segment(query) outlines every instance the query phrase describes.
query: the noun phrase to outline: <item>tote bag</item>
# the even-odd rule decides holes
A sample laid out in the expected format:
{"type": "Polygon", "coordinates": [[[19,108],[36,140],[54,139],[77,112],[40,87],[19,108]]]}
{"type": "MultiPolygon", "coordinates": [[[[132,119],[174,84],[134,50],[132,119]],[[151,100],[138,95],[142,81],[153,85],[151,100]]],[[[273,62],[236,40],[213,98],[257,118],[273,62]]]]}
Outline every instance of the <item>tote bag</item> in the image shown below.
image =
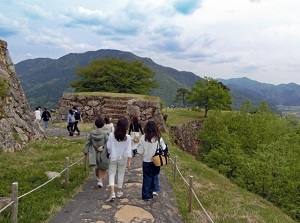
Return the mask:
{"type": "Polygon", "coordinates": [[[155,166],[163,166],[168,164],[169,162],[169,156],[167,144],[166,143],[166,147],[165,150],[163,150],[161,145],[160,144],[160,140],[159,138],[157,148],[155,153],[153,157],[152,156],[152,160],[155,166]]]}

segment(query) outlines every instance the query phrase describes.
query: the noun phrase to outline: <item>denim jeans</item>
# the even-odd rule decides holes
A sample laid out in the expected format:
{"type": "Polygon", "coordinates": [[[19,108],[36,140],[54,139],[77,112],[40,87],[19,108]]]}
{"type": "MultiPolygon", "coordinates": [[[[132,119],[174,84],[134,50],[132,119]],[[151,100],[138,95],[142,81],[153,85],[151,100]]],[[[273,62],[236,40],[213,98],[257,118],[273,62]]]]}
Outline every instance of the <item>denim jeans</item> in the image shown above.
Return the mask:
{"type": "Polygon", "coordinates": [[[48,128],[48,122],[50,121],[44,121],[44,124],[45,128],[48,128]]]}
{"type": "Polygon", "coordinates": [[[152,199],[153,197],[152,193],[153,191],[158,192],[159,190],[159,180],[158,176],[160,171],[160,167],[156,167],[153,163],[154,162],[143,162],[143,176],[142,195],[142,199],[152,199]]]}
{"type": "Polygon", "coordinates": [[[67,129],[70,134],[73,133],[73,123],[69,122],[67,126],[67,129]]]}
{"type": "Polygon", "coordinates": [[[74,134],[76,130],[78,133],[80,133],[80,131],[78,127],[78,125],[79,121],[77,120],[74,122],[73,129],[74,134]]]}
{"type": "Polygon", "coordinates": [[[122,188],[124,180],[125,171],[127,163],[127,158],[123,158],[123,159],[112,161],[110,159],[109,164],[109,184],[110,186],[114,186],[115,184],[115,177],[117,169],[118,169],[118,173],[117,180],[118,186],[116,186],[120,189],[122,188]]]}

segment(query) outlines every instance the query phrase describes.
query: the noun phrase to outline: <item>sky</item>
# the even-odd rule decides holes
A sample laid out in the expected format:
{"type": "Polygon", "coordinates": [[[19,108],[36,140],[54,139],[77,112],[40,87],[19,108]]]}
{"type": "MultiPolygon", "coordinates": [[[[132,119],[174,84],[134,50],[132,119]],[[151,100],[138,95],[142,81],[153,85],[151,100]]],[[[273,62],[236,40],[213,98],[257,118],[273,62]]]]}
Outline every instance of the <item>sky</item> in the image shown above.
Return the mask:
{"type": "Polygon", "coordinates": [[[227,79],[245,77],[264,83],[268,83],[277,85],[283,83],[293,83],[300,84],[300,0],[294,0],[128,0],[5,0],[0,0],[0,38],[8,43],[8,50],[14,64],[27,59],[41,58],[50,58],[57,59],[69,53],[80,53],[102,49],[113,49],[131,52],[138,56],[151,58],[155,63],[182,71],[190,71],[201,77],[207,77],[227,79]]]}

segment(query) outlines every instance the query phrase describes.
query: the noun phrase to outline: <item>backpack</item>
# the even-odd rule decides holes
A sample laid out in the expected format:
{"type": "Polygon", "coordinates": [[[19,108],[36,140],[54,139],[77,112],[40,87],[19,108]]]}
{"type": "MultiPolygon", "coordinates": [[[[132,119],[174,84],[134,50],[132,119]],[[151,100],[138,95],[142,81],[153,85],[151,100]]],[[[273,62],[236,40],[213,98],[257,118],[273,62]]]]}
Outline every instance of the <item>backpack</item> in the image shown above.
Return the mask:
{"type": "Polygon", "coordinates": [[[73,114],[72,116],[71,114],[70,123],[74,123],[75,122],[75,118],[73,114]]]}
{"type": "Polygon", "coordinates": [[[81,118],[80,112],[79,111],[75,111],[74,114],[75,120],[80,120],[81,118]]]}
{"type": "Polygon", "coordinates": [[[49,121],[50,115],[48,111],[46,112],[44,112],[44,116],[43,120],[45,121],[49,121]]]}

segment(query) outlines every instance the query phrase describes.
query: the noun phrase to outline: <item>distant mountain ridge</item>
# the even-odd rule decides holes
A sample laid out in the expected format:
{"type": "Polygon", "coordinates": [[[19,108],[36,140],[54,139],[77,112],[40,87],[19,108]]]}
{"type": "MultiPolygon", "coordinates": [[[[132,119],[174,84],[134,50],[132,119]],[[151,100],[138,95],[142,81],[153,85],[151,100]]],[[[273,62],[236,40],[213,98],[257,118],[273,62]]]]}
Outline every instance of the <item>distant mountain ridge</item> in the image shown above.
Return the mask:
{"type": "Polygon", "coordinates": [[[217,79],[221,82],[230,88],[233,95],[234,95],[234,91],[241,93],[240,98],[244,97],[245,98],[249,98],[253,101],[259,101],[263,100],[271,103],[274,105],[297,106],[300,106],[300,86],[294,83],[274,85],[272,84],[262,83],[250,79],[245,77],[241,78],[232,78],[227,80],[223,79],[217,79]]]}
{"type": "MultiPolygon", "coordinates": [[[[108,49],[103,49],[95,51],[90,51],[83,53],[70,53],[58,59],[42,58],[33,59],[22,61],[16,64],[15,67],[28,101],[32,109],[39,105],[51,108],[56,108],[59,100],[62,96],[63,92],[70,92],[69,83],[76,80],[75,70],[79,67],[88,65],[91,60],[100,59],[107,57],[121,58],[128,61],[137,60],[141,61],[155,72],[155,78],[159,84],[159,88],[151,90],[151,95],[158,96],[168,106],[174,104],[175,97],[177,93],[177,89],[182,87],[189,89],[194,86],[196,81],[203,78],[191,72],[185,71],[179,71],[173,68],[167,67],[157,64],[149,58],[137,56],[130,52],[108,49]]],[[[294,83],[277,85],[261,83],[245,77],[243,78],[219,79],[217,80],[229,87],[233,100],[232,108],[237,111],[243,101],[250,99],[253,105],[258,105],[262,99],[274,105],[300,106],[300,86],[294,83]]]]}
{"type": "Polygon", "coordinates": [[[69,83],[76,79],[75,70],[79,67],[88,65],[91,60],[100,59],[107,57],[121,58],[128,61],[137,60],[142,61],[147,66],[151,68],[156,74],[155,78],[159,84],[159,88],[151,90],[151,95],[159,96],[166,105],[170,105],[174,103],[175,96],[179,87],[191,88],[200,77],[191,72],[181,71],[168,67],[165,67],[155,63],[149,58],[139,57],[129,52],[107,49],[102,49],[95,51],[90,51],[83,53],[74,53],[68,54],[58,59],[41,58],[22,61],[16,64],[15,66],[27,98],[32,108],[41,104],[48,107],[56,107],[59,100],[63,93],[64,92],[70,92],[69,83]]]}

